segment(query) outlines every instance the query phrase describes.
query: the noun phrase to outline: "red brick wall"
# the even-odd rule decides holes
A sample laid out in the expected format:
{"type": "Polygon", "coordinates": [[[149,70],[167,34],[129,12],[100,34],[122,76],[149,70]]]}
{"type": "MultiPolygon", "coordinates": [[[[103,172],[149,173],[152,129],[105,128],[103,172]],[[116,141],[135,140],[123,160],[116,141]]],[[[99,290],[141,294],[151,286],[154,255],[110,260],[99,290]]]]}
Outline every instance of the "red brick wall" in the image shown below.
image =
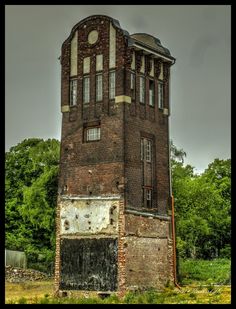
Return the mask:
{"type": "MultiPolygon", "coordinates": [[[[153,136],[154,146],[154,158],[155,162],[154,173],[154,197],[153,206],[162,214],[166,213],[169,208],[169,194],[170,190],[169,183],[169,144],[168,119],[158,107],[157,96],[157,80],[155,80],[155,107],[150,107],[148,104],[148,96],[146,92],[146,105],[140,104],[139,101],[139,74],[136,74],[136,100],[132,102],[129,106],[125,105],[125,176],[127,179],[127,196],[128,206],[140,208],[141,204],[142,180],[142,176],[140,152],[140,142],[141,134],[148,134],[153,136]]],[[[166,100],[168,95],[166,91],[166,100]]],[[[148,82],[148,77],[145,78],[148,82]]],[[[129,81],[127,77],[127,84],[129,81]]]]}
{"type": "MultiPolygon", "coordinates": [[[[89,194],[90,191],[94,194],[102,194],[117,193],[121,190],[117,188],[123,181],[124,144],[123,137],[124,133],[123,110],[122,104],[115,104],[113,100],[109,100],[108,84],[109,68],[109,31],[110,19],[103,17],[87,18],[86,23],[83,23],[74,30],[78,30],[78,95],[77,106],[70,107],[70,112],[63,113],[62,126],[62,136],[60,174],[59,185],[61,192],[66,184],[68,189],[67,194],[89,194]],[[103,53],[103,102],[95,102],[95,90],[96,56],[103,53]],[[82,102],[83,60],[86,57],[90,57],[90,100],[89,106],[84,107],[82,102]],[[83,143],[83,127],[97,122],[101,122],[101,140],[97,142],[83,143]],[[87,42],[87,37],[89,32],[95,28],[99,33],[99,38],[97,44],[90,46],[87,42]],[[88,169],[93,173],[89,174],[88,169]]],[[[120,95],[124,93],[124,51],[125,43],[121,30],[117,28],[116,35],[116,95],[120,95]]],[[[68,60],[70,55],[70,42],[74,32],[72,32],[70,38],[64,42],[62,49],[62,88],[61,105],[69,105],[69,85],[70,61],[68,60]]]]}
{"type": "MultiPolygon", "coordinates": [[[[108,83],[109,69],[109,25],[111,20],[107,17],[98,16],[88,18],[75,26],[67,40],[63,43],[61,61],[62,66],[61,81],[61,106],[69,105],[70,53],[70,43],[75,31],[78,31],[78,100],[76,106],[70,107],[70,112],[63,112],[62,123],[61,156],[60,164],[59,193],[73,195],[99,195],[121,194],[119,218],[118,247],[118,289],[122,294],[126,288],[164,285],[173,276],[172,245],[169,235],[169,222],[154,218],[125,214],[125,208],[135,208],[141,210],[142,188],[142,182],[140,152],[140,135],[148,135],[153,137],[155,163],[153,169],[154,190],[153,213],[166,214],[169,207],[169,176],[168,117],[163,115],[162,111],[158,109],[157,92],[158,81],[155,77],[155,107],[149,107],[148,102],[148,91],[146,95],[146,105],[140,105],[139,100],[139,73],[136,74],[136,99],[130,103],[115,103],[114,100],[109,100],[108,83]],[[88,106],[84,108],[82,100],[83,62],[84,57],[90,57],[90,76],[91,100],[88,106]],[[103,102],[95,102],[95,87],[96,59],[97,54],[103,54],[103,102]],[[99,123],[101,127],[101,141],[85,143],[83,139],[85,125],[99,123]],[[100,33],[98,43],[93,46],[87,45],[87,37],[89,32],[95,29],[100,33]]],[[[127,42],[120,28],[116,28],[116,96],[123,95],[130,95],[130,51],[126,46],[127,42]]],[[[57,291],[60,277],[60,229],[59,206],[58,206],[57,229],[57,239],[55,280],[57,291]]],[[[168,86],[166,86],[166,107],[168,107],[168,86]]],[[[146,73],[146,87],[149,78],[146,73]]]]}
{"type": "Polygon", "coordinates": [[[173,283],[173,257],[172,246],[167,245],[172,242],[169,238],[169,221],[153,217],[143,217],[138,215],[126,214],[125,217],[125,258],[126,286],[128,289],[145,288],[162,288],[168,281],[173,283]]]}

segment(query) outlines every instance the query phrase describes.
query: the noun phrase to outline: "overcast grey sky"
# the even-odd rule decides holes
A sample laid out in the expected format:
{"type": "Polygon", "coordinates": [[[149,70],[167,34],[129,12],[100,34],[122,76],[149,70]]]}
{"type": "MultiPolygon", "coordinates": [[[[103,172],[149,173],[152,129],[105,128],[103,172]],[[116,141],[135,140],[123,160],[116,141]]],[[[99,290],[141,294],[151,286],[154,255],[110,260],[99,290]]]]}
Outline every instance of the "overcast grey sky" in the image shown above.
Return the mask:
{"type": "Polygon", "coordinates": [[[73,26],[82,19],[95,14],[104,14],[119,20],[121,27],[130,33],[143,32],[158,37],[176,59],[176,63],[171,70],[171,97],[170,136],[177,147],[184,149],[187,154],[186,163],[193,165],[196,172],[201,172],[216,158],[225,159],[230,158],[231,146],[231,20],[231,7],[227,5],[150,5],[143,6],[135,5],[39,5],[6,5],[5,10],[6,28],[6,65],[5,69],[6,75],[5,130],[6,150],[26,138],[37,137],[45,139],[50,138],[60,139],[61,131],[60,94],[60,64],[58,59],[63,41],[68,37],[73,26]]]}

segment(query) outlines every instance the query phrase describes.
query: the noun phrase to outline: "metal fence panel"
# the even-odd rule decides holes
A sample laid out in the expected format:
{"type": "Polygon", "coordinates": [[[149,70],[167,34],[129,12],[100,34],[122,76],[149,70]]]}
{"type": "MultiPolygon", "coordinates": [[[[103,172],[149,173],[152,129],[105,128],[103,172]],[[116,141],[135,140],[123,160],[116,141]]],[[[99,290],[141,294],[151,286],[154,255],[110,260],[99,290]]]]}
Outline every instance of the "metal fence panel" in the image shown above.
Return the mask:
{"type": "Polygon", "coordinates": [[[19,251],[9,250],[5,249],[5,266],[10,266],[23,268],[27,268],[27,264],[26,255],[24,252],[19,251]]]}

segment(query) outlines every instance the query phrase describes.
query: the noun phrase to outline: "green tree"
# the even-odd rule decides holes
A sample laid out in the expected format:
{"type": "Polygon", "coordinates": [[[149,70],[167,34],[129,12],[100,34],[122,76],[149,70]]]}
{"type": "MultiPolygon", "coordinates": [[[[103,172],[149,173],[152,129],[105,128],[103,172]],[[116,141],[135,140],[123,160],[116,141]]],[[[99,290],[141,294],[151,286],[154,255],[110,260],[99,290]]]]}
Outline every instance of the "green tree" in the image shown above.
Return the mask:
{"type": "Polygon", "coordinates": [[[226,253],[226,251],[229,257],[230,239],[230,223],[231,219],[230,214],[231,203],[230,199],[231,193],[230,170],[232,161],[215,159],[201,175],[195,175],[193,166],[188,165],[184,166],[184,158],[186,154],[183,150],[179,150],[172,144],[171,148],[173,151],[171,158],[172,176],[172,189],[175,200],[175,210],[176,224],[177,246],[179,255],[183,257],[202,258],[210,258],[217,257],[226,253]]]}
{"type": "Polygon", "coordinates": [[[55,215],[57,190],[60,142],[54,139],[49,139],[45,141],[42,139],[32,138],[25,140],[13,147],[6,153],[5,160],[5,219],[6,241],[6,247],[10,249],[23,250],[30,256],[38,256],[39,253],[44,253],[48,256],[53,257],[55,238],[55,215]]]}

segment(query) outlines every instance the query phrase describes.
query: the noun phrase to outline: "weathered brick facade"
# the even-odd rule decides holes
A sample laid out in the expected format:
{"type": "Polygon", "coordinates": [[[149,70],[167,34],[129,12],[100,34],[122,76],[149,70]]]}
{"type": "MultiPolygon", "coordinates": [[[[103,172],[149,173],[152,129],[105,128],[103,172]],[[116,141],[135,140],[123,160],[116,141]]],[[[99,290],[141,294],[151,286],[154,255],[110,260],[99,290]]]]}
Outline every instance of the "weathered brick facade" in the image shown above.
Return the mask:
{"type": "Polygon", "coordinates": [[[117,291],[121,294],[128,289],[155,287],[160,288],[168,281],[173,281],[173,253],[171,229],[170,198],[171,193],[169,167],[169,133],[168,129],[169,103],[169,72],[174,60],[167,49],[163,47],[158,39],[146,34],[138,34],[130,35],[120,27],[119,22],[107,16],[95,15],[87,18],[75,25],[69,37],[62,45],[61,62],[61,110],[63,114],[62,122],[60,172],[58,193],[55,284],[55,292],[83,290],[96,291],[117,291]],[[98,85],[98,75],[102,76],[102,87],[98,85]],[[110,72],[115,72],[115,84],[112,80],[110,72]],[[99,90],[102,94],[102,98],[98,99],[97,94],[99,90]],[[115,94],[110,98],[113,86],[115,94]],[[140,102],[143,93],[145,102],[140,102]],[[74,90],[72,84],[74,80],[76,86],[74,90]],[[140,84],[143,80],[142,90],[140,84]]]}

